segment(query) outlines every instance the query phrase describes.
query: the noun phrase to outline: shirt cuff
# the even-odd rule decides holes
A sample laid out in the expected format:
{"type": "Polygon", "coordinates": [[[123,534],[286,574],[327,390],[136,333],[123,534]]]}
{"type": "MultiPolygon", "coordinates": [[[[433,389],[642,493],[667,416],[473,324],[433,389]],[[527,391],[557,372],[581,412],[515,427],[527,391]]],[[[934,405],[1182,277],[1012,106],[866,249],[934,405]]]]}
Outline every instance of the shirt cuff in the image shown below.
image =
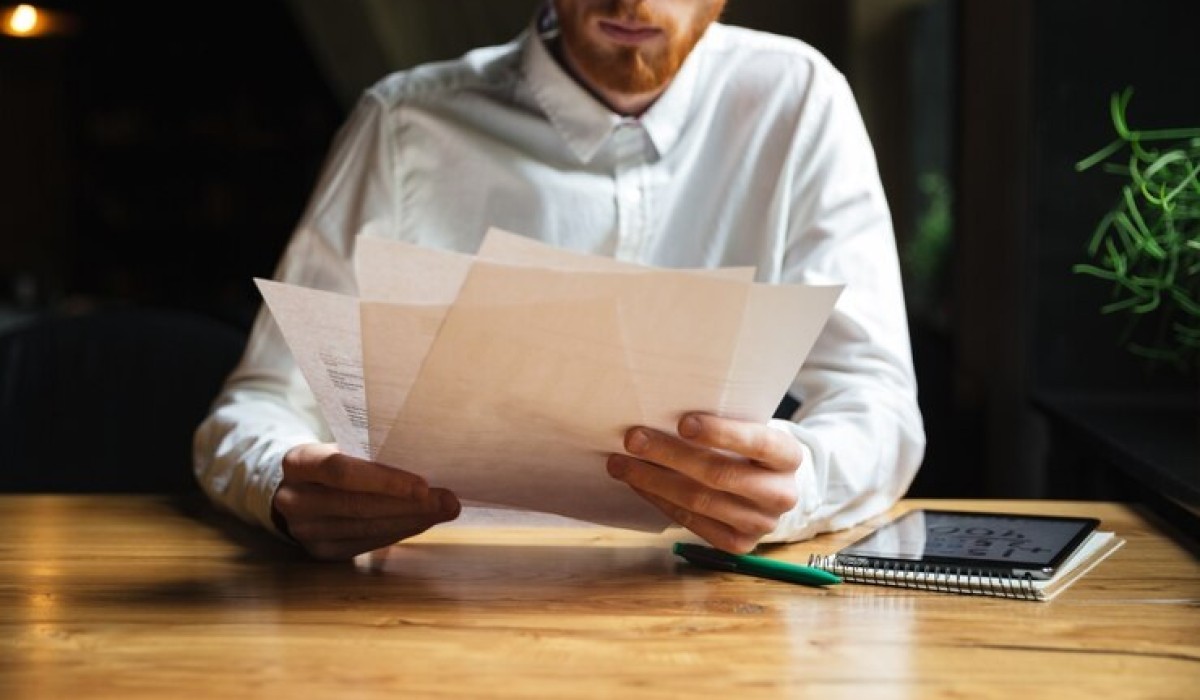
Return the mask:
{"type": "Polygon", "coordinates": [[[795,474],[798,497],[795,507],[781,516],[774,530],[763,537],[759,543],[784,543],[808,538],[814,534],[808,526],[812,516],[819,508],[823,499],[823,491],[813,448],[798,435],[798,427],[795,423],[780,419],[772,419],[768,425],[793,437],[800,445],[802,457],[795,474]]]}
{"type": "Polygon", "coordinates": [[[273,510],[273,498],[283,479],[282,460],[287,450],[283,449],[263,463],[250,480],[247,496],[247,505],[254,520],[276,536],[288,542],[296,542],[277,525],[273,510]]]}

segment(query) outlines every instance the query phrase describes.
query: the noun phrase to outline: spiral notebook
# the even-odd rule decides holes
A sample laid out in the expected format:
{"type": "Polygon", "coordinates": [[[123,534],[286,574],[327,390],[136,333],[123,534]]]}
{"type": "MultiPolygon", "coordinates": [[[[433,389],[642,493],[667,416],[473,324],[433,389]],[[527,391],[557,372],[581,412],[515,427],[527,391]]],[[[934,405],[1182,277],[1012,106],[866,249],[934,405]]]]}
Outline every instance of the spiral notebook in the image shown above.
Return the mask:
{"type": "Polygon", "coordinates": [[[1091,518],[954,511],[922,509],[906,513],[832,555],[811,555],[809,565],[834,573],[845,581],[952,593],[1044,601],[1051,600],[1124,544],[1125,540],[1114,533],[1096,531],[1100,521],[1091,518]]]}

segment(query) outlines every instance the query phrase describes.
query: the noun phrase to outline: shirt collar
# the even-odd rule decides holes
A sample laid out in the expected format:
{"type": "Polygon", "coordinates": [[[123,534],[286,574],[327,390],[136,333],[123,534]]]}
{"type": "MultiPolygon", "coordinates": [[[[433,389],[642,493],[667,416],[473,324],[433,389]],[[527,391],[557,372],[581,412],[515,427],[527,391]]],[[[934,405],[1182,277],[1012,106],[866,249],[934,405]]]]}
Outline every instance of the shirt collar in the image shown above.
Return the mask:
{"type": "Polygon", "coordinates": [[[666,90],[641,118],[643,124],[659,155],[667,153],[679,139],[688,120],[700,81],[699,76],[703,62],[700,57],[716,25],[710,25],[706,34],[695,46],[666,90]]]}
{"type": "MultiPolygon", "coordinates": [[[[583,162],[589,163],[623,119],[609,109],[569,75],[551,54],[545,42],[546,19],[539,15],[532,31],[526,33],[522,59],[523,72],[532,95],[574,154],[583,162]]],[[[672,148],[681,135],[693,102],[699,79],[700,61],[696,59],[707,39],[707,33],[692,52],[664,93],[639,119],[660,156],[672,148]]],[[[551,33],[557,28],[550,25],[551,33]]]]}

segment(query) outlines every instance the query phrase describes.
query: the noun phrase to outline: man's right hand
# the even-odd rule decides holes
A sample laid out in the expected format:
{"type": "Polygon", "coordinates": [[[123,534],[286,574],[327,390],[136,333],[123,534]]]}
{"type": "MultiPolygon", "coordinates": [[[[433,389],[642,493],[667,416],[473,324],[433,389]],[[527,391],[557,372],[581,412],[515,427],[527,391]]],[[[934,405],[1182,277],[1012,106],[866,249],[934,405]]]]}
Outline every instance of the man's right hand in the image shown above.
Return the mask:
{"type": "Polygon", "coordinates": [[[461,506],[455,495],[446,489],[430,488],[420,476],[377,463],[344,455],[333,444],[305,444],[291,449],[283,458],[283,479],[272,501],[272,510],[278,526],[318,559],[344,560],[416,535],[439,523],[452,520],[460,514],[461,506]]]}

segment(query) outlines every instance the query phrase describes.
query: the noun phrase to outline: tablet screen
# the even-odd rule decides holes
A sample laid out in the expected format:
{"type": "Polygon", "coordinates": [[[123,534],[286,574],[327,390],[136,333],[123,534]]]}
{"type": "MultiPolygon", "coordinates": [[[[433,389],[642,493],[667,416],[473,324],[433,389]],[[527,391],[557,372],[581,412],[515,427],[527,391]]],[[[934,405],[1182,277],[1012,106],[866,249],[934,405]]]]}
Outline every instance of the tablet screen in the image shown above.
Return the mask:
{"type": "Polygon", "coordinates": [[[839,552],[839,557],[856,557],[989,568],[1051,572],[1097,527],[1099,521],[1089,518],[962,512],[956,511],[914,510],[881,527],[866,537],[839,552]]]}

